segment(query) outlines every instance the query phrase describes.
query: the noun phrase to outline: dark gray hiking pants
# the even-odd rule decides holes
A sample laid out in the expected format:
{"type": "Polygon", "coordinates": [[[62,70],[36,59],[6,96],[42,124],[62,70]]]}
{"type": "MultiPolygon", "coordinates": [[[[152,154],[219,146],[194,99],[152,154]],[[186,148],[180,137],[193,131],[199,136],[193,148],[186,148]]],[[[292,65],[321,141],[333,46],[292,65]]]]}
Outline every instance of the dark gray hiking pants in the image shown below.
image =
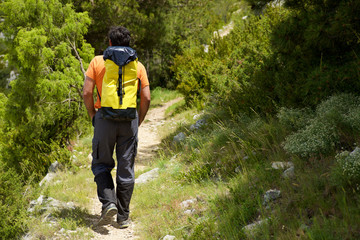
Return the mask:
{"type": "Polygon", "coordinates": [[[129,206],[134,187],[135,178],[134,173],[134,161],[137,151],[138,118],[131,121],[125,121],[119,122],[110,120],[102,119],[100,112],[97,112],[93,120],[94,128],[94,135],[92,143],[93,156],[92,165],[92,170],[95,177],[94,179],[97,185],[97,191],[100,202],[101,201],[103,209],[111,203],[115,203],[118,209],[118,214],[117,219],[120,221],[126,220],[129,216],[129,206]],[[115,190],[114,183],[112,178],[111,171],[115,166],[115,162],[113,158],[114,147],[116,151],[117,166],[116,177],[116,192],[115,190]]]}

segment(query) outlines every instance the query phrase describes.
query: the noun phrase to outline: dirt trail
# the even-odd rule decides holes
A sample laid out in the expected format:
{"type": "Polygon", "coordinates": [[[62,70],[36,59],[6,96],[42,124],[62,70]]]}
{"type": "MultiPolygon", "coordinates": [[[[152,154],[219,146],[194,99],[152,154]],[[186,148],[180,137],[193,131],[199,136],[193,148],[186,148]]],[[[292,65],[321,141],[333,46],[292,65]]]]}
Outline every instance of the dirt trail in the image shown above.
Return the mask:
{"type": "MultiPolygon", "coordinates": [[[[148,113],[145,120],[140,127],[138,135],[139,139],[138,146],[138,152],[137,157],[135,161],[135,170],[140,170],[146,167],[149,163],[155,154],[155,152],[161,142],[161,140],[157,133],[157,128],[165,123],[165,110],[174,103],[178,102],[182,98],[178,98],[168,102],[159,107],[151,109],[148,113]]],[[[109,224],[93,228],[94,232],[94,239],[99,240],[113,239],[122,240],[126,240],[137,239],[135,232],[135,222],[132,223],[129,228],[125,229],[120,229],[116,227],[115,216],[114,220],[109,224]]],[[[101,205],[95,194],[92,200],[93,204],[89,210],[92,215],[96,215],[100,216],[101,205]]]]}

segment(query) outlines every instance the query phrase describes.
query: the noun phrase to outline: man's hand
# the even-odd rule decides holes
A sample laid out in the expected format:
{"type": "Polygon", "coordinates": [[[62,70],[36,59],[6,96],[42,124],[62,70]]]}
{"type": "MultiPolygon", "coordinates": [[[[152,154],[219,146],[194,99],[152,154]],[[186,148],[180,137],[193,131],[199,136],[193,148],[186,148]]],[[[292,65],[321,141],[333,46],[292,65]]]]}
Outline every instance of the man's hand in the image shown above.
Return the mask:
{"type": "Polygon", "coordinates": [[[84,82],[83,93],[83,100],[89,115],[91,119],[95,116],[96,113],[94,105],[93,93],[95,85],[95,80],[87,76],[86,77],[84,82]]]}
{"type": "Polygon", "coordinates": [[[139,121],[138,126],[140,126],[144,119],[146,115],[149,108],[151,99],[150,92],[150,88],[151,87],[147,86],[143,88],[142,88],[140,92],[140,100],[139,117],[139,121]]]}

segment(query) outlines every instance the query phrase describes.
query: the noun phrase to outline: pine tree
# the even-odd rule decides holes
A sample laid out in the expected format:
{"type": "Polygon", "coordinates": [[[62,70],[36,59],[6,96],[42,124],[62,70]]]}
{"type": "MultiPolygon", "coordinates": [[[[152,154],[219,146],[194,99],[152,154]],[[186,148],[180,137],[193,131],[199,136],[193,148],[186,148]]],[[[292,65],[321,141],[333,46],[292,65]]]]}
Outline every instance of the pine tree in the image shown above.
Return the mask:
{"type": "Polygon", "coordinates": [[[81,89],[84,77],[84,65],[90,61],[93,54],[91,46],[85,42],[83,37],[90,23],[90,19],[86,13],[76,13],[71,4],[63,4],[57,0],[38,1],[34,0],[10,0],[1,2],[1,8],[5,16],[5,20],[2,27],[5,35],[11,46],[8,56],[11,62],[15,64],[19,73],[18,78],[11,83],[11,91],[6,102],[4,113],[5,122],[3,130],[2,149],[2,157],[4,162],[15,168],[26,177],[32,174],[43,174],[50,163],[56,159],[63,162],[68,160],[68,152],[62,150],[77,131],[80,119],[85,113],[82,102],[81,89]]]}

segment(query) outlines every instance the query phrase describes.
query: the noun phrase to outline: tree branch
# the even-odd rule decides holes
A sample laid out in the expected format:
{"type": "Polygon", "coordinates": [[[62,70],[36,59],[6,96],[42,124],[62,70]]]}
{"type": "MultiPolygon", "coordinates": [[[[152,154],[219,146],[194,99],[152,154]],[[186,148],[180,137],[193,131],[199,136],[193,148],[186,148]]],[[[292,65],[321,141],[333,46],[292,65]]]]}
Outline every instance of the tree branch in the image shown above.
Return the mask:
{"type": "Polygon", "coordinates": [[[82,60],[76,48],[76,46],[75,42],[70,41],[69,37],[68,40],[68,41],[71,47],[74,51],[77,59],[78,59],[80,63],[80,67],[82,72],[84,76],[84,78],[86,77],[85,70],[83,66],[82,60]]]}
{"type": "Polygon", "coordinates": [[[70,87],[75,88],[77,92],[80,97],[81,100],[83,98],[82,91],[80,88],[75,85],[71,84],[70,83],[70,87]]]}

